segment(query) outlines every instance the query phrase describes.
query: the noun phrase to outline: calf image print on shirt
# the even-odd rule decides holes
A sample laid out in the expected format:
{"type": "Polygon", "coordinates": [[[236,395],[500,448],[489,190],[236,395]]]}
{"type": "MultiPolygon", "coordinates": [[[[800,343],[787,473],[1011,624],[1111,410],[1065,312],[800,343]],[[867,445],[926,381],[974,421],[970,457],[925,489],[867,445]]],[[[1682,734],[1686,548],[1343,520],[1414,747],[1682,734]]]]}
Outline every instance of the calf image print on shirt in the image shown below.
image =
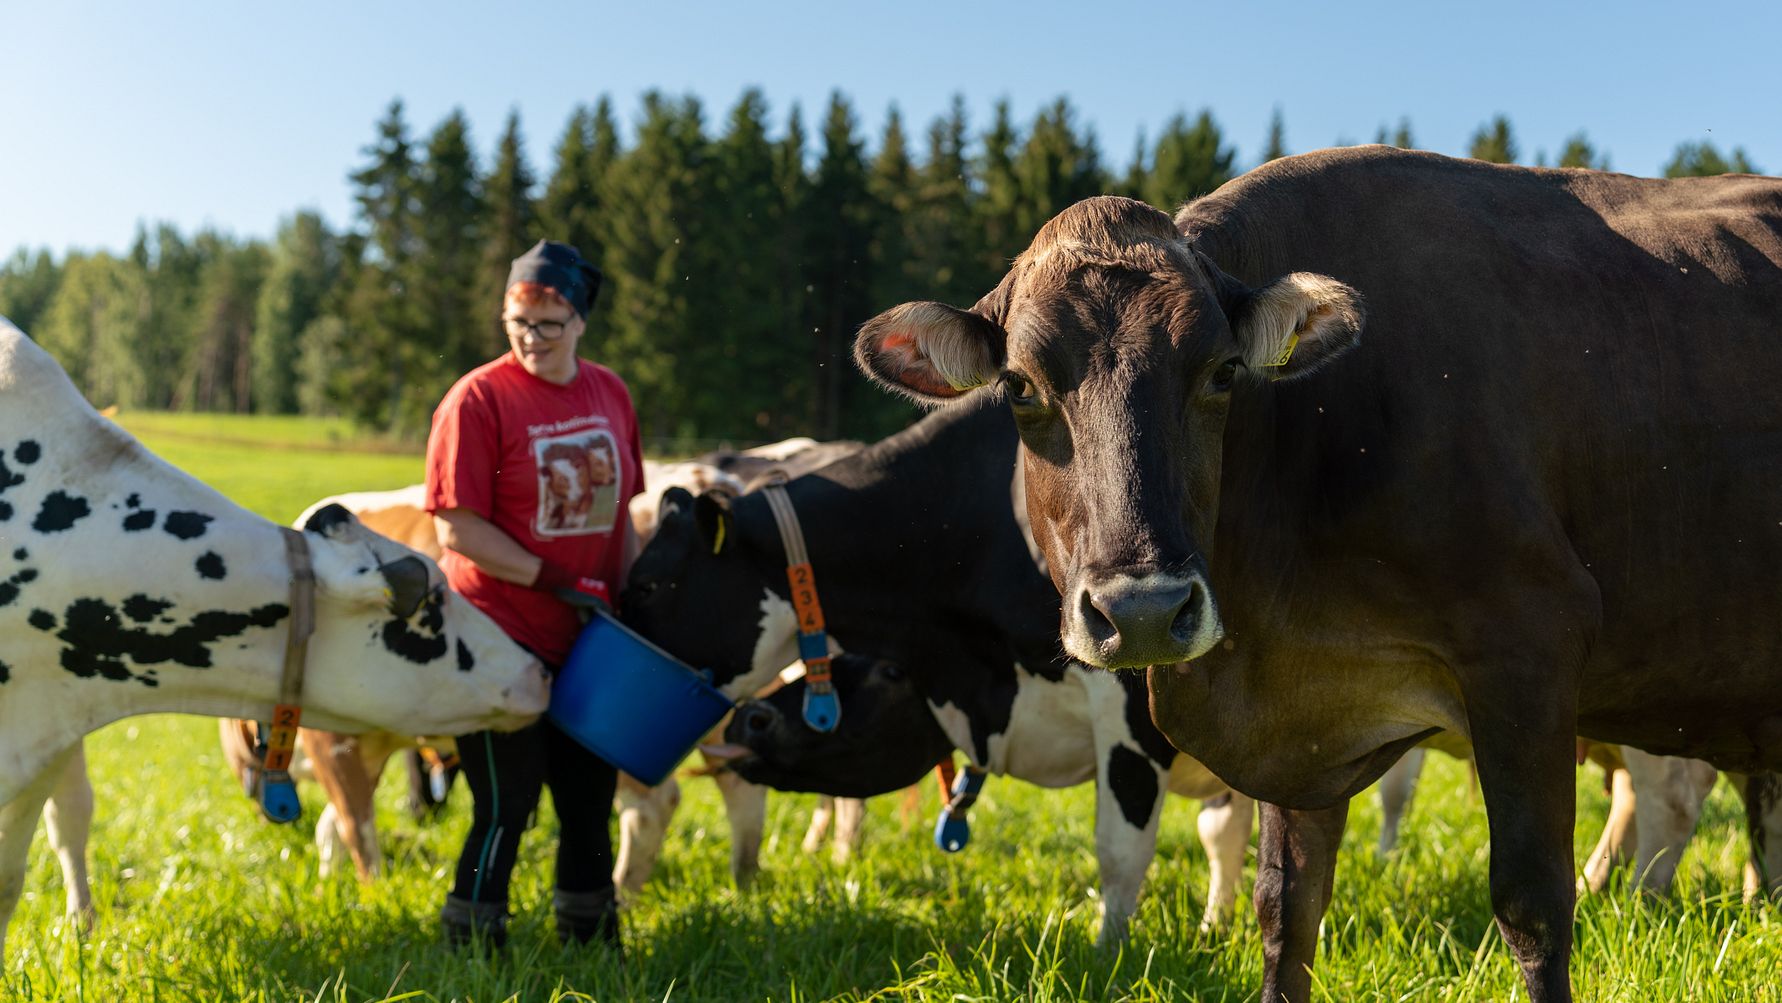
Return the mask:
{"type": "Polygon", "coordinates": [[[615,439],[603,428],[532,440],[532,445],[538,473],[539,499],[534,530],[539,537],[566,536],[610,532],[615,524],[623,484],[615,439]]]}

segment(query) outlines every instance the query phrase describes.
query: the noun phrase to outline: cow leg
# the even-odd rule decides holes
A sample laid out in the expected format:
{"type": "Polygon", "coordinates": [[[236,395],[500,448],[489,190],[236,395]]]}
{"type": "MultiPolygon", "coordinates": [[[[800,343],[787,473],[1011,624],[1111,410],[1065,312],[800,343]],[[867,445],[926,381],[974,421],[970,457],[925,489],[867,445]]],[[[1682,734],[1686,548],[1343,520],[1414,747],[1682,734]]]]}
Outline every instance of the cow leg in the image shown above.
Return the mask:
{"type": "Polygon", "coordinates": [[[830,795],[818,795],[817,803],[813,810],[810,822],[801,844],[801,851],[806,854],[815,854],[820,848],[835,814],[836,799],[830,795]]]}
{"type": "Polygon", "coordinates": [[[42,810],[48,839],[59,860],[66,896],[66,915],[85,932],[90,932],[94,925],[95,913],[91,895],[86,856],[94,808],[94,795],[88,776],[83,744],[78,744],[62,771],[42,810]]]}
{"type": "MultiPolygon", "coordinates": [[[[368,882],[375,878],[381,862],[377,855],[375,823],[373,813],[373,782],[367,774],[355,740],[352,736],[303,728],[299,734],[316,780],[323,787],[334,813],[332,821],[341,841],[354,862],[358,879],[368,882]],[[368,845],[373,849],[370,855],[365,851],[368,845]]],[[[320,837],[318,832],[318,854],[325,854],[320,837]]]]}
{"type": "Polygon", "coordinates": [[[655,788],[647,787],[628,774],[620,773],[615,798],[619,806],[619,846],[615,861],[613,879],[615,887],[627,897],[635,897],[648,881],[664,844],[668,825],[681,799],[678,783],[672,775],[655,788]]]}
{"type": "Polygon", "coordinates": [[[76,755],[81,747],[77,744],[54,757],[45,770],[24,787],[12,801],[0,807],[0,962],[4,961],[6,932],[22,892],[27,866],[28,850],[35,831],[40,810],[67,768],[69,757],[76,755]]]}
{"type": "Polygon", "coordinates": [[[1168,792],[1169,770],[1121,742],[1098,750],[1095,819],[1095,838],[1100,880],[1102,917],[1096,945],[1109,948],[1124,942],[1155,852],[1161,810],[1168,792]]]}
{"type": "Polygon", "coordinates": [[[1631,777],[1625,767],[1610,770],[1611,803],[1605,826],[1596,848],[1587,860],[1582,881],[1583,889],[1591,893],[1599,893],[1606,887],[1615,867],[1629,860],[1630,846],[1637,844],[1636,797],[1631,777]]]}
{"type": "Polygon", "coordinates": [[[723,797],[732,837],[731,869],[734,882],[739,889],[749,887],[758,872],[760,850],[765,826],[766,788],[746,781],[731,771],[722,771],[715,777],[723,797]]]}
{"type": "Polygon", "coordinates": [[[1382,815],[1382,821],[1378,844],[1378,852],[1383,855],[1390,852],[1396,845],[1404,814],[1412,798],[1426,755],[1426,749],[1416,746],[1406,752],[1380,779],[1378,793],[1382,815]]]}
{"type": "Polygon", "coordinates": [[[1315,959],[1319,926],[1330,901],[1336,867],[1337,849],[1346,825],[1349,803],[1345,801],[1335,807],[1314,811],[1297,811],[1259,802],[1260,828],[1257,873],[1253,896],[1264,945],[1264,978],[1261,999],[1266,1003],[1303,1003],[1311,998],[1311,968],[1315,959]]]}
{"type": "Polygon", "coordinates": [[[865,803],[863,799],[837,797],[835,801],[835,826],[832,859],[836,864],[846,864],[861,844],[865,814],[865,803]]]}
{"type": "Polygon", "coordinates": [[[1203,933],[1221,928],[1229,921],[1234,911],[1249,843],[1256,801],[1234,790],[1203,803],[1197,820],[1197,829],[1210,865],[1209,885],[1206,905],[1200,929],[1203,933]]]}
{"type": "Polygon", "coordinates": [[[1739,792],[1745,804],[1750,851],[1749,857],[1743,869],[1743,893],[1746,903],[1754,902],[1761,894],[1782,898],[1782,774],[1768,773],[1745,776],[1728,773],[1728,778],[1739,792]]]}
{"type": "Polygon", "coordinates": [[[1693,833],[1705,799],[1719,776],[1712,766],[1698,760],[1657,756],[1629,747],[1622,750],[1634,796],[1637,833],[1635,864],[1641,889],[1662,894],[1668,893],[1681,857],[1693,833]]]}
{"type": "Polygon", "coordinates": [[[1520,964],[1531,1003],[1570,1003],[1569,963],[1576,892],[1572,845],[1575,814],[1575,702],[1549,682],[1541,686],[1519,684],[1512,664],[1506,672],[1482,672],[1486,685],[1469,688],[1465,694],[1481,790],[1486,809],[1491,849],[1489,879],[1493,909],[1501,932],[1520,964]]]}

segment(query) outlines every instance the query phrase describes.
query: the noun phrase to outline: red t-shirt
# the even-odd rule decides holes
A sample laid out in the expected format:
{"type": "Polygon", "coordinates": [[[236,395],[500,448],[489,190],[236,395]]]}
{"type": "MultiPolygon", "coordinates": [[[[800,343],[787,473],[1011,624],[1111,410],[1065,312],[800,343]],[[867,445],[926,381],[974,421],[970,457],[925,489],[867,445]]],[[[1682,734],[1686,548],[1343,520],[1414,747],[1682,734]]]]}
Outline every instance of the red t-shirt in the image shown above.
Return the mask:
{"type": "MultiPolygon", "coordinates": [[[[617,595],[629,499],[643,490],[639,429],[627,387],[610,369],[582,359],[574,381],[562,386],[529,374],[510,352],[470,372],[453,386],[435,412],[426,459],[426,507],[430,512],[461,507],[484,517],[530,552],[578,574],[604,580],[617,595]]],[[[563,664],[580,628],[577,612],[551,594],[494,578],[455,551],[446,550],[440,563],[449,584],[515,638],[549,662],[563,664]]]]}

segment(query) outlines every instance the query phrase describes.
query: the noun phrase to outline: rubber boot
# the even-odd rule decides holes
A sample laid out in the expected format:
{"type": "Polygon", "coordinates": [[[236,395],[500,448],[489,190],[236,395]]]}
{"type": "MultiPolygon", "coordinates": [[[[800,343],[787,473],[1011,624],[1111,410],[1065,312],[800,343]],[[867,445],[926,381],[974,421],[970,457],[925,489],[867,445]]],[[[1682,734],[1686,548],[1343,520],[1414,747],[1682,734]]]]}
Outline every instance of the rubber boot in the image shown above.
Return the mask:
{"type": "Polygon", "coordinates": [[[614,888],[609,888],[600,891],[576,893],[559,890],[554,893],[553,901],[558,938],[561,943],[585,944],[597,940],[617,952],[622,953],[619,911],[614,888]]]}
{"type": "Polygon", "coordinates": [[[479,939],[485,940],[494,948],[498,949],[506,947],[508,915],[505,903],[487,902],[475,902],[449,894],[440,913],[442,930],[448,946],[455,950],[464,948],[479,939]]]}

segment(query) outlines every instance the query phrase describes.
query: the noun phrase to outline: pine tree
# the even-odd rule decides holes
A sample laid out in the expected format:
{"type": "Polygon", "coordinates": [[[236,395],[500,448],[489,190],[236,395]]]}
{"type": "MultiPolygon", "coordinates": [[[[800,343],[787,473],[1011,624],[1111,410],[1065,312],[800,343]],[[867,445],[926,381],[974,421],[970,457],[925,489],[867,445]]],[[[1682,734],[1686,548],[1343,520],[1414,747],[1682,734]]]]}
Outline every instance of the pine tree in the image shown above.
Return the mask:
{"type": "MultiPolygon", "coordinates": [[[[918,173],[918,192],[914,209],[909,263],[906,272],[917,297],[964,306],[971,305],[1000,279],[983,266],[982,233],[971,224],[976,215],[967,153],[968,127],[963,99],[955,95],[949,115],[937,119],[929,126],[926,156],[918,173]]],[[[882,309],[896,304],[881,302],[874,307],[882,309]]]]}
{"type": "Polygon", "coordinates": [[[1214,190],[1231,178],[1235,149],[1221,146],[1222,136],[1209,111],[1202,110],[1190,127],[1184,114],[1178,113],[1170,119],[1158,139],[1144,200],[1169,213],[1185,202],[1214,190]]]}
{"type": "Polygon", "coordinates": [[[312,211],[303,211],[282,223],[272,251],[269,270],[256,307],[252,352],[254,410],[267,413],[296,413],[299,408],[299,361],[303,354],[302,333],[321,316],[325,298],[341,272],[337,242],[320,216],[312,211]]]}
{"type": "Polygon", "coordinates": [[[982,148],[976,173],[982,187],[980,196],[976,201],[979,216],[978,229],[984,236],[985,256],[982,263],[983,272],[1000,280],[1014,257],[1026,248],[1034,234],[1031,230],[1023,231],[1021,182],[1015,171],[1016,146],[1020,138],[1012,120],[1009,103],[1006,98],[996,102],[991,128],[982,136],[982,148]]]}
{"type": "Polygon", "coordinates": [[[1699,143],[1689,142],[1679,144],[1671,160],[1664,168],[1664,176],[1668,178],[1712,176],[1729,173],[1762,173],[1749,160],[1743,148],[1734,148],[1729,159],[1722,156],[1711,142],[1705,141],[1699,143]]]}
{"type": "Polygon", "coordinates": [[[163,223],[150,230],[140,226],[128,258],[137,274],[142,300],[131,336],[131,363],[136,367],[141,406],[168,408],[181,406],[182,386],[191,368],[199,297],[205,276],[214,264],[215,240],[186,240],[173,226],[163,223]]]}
{"type": "Polygon", "coordinates": [[[473,318],[481,329],[493,331],[500,315],[507,277],[512,261],[540,239],[537,210],[532,193],[537,181],[525,159],[518,112],[510,110],[491,171],[484,182],[483,252],[478,296],[473,304],[473,318]]]}
{"type": "Polygon", "coordinates": [[[497,355],[506,347],[490,316],[491,304],[477,298],[481,291],[484,209],[482,189],[465,115],[456,108],[429,136],[425,159],[417,173],[415,196],[417,212],[417,264],[408,286],[426,342],[416,354],[411,380],[415,390],[406,396],[402,425],[419,429],[452,383],[465,372],[497,355]]]}
{"type": "MultiPolygon", "coordinates": [[[[604,257],[605,237],[601,192],[606,175],[622,152],[609,97],[602,95],[592,111],[578,105],[557,147],[554,168],[538,207],[540,235],[574,245],[587,260],[599,266],[604,257]]],[[[584,343],[594,348],[605,342],[611,318],[608,302],[614,290],[607,282],[588,317],[584,343]]]]}
{"type": "Polygon", "coordinates": [[[1470,141],[1468,156],[1474,159],[1501,164],[1514,164],[1520,154],[1507,117],[1499,114],[1477,130],[1470,141]]]}
{"type": "Polygon", "coordinates": [[[1561,150],[1558,161],[1558,166],[1568,168],[1583,168],[1602,171],[1610,170],[1607,155],[1599,155],[1588,139],[1585,132],[1579,131],[1567,139],[1561,150]]]}
{"type": "Polygon", "coordinates": [[[1149,169],[1148,165],[1149,151],[1145,131],[1141,128],[1136,139],[1132,157],[1116,193],[1135,199],[1143,200],[1148,184],[1149,169]]]}
{"type": "Polygon", "coordinates": [[[246,412],[252,408],[252,340],[256,311],[268,260],[266,248],[257,242],[240,244],[213,232],[199,233],[197,240],[208,260],[195,309],[191,351],[177,400],[182,409],[210,412],[246,412]]]}
{"type": "Polygon", "coordinates": [[[119,404],[129,408],[145,403],[141,370],[134,363],[132,348],[143,305],[142,273],[129,261],[102,251],[92,255],[69,253],[63,264],[61,282],[32,337],[59,362],[78,389],[97,407],[119,404]]]}
{"type": "Polygon", "coordinates": [[[1401,117],[1392,138],[1391,145],[1403,149],[1414,149],[1415,147],[1410,121],[1408,117],[1401,117]]]}
{"type": "Polygon", "coordinates": [[[852,365],[852,334],[871,314],[870,266],[874,216],[863,148],[853,110],[839,90],[831,95],[822,135],[823,148],[804,208],[804,229],[807,242],[806,273],[811,292],[809,303],[815,389],[811,422],[814,435],[823,438],[880,431],[877,412],[882,410],[883,397],[868,400],[862,414],[854,414],[854,404],[872,391],[857,378],[852,365]]]}
{"type": "Polygon", "coordinates": [[[699,103],[691,97],[672,99],[653,91],[644,96],[643,118],[637,129],[637,143],[610,171],[600,196],[608,222],[604,269],[614,289],[610,299],[611,333],[605,345],[589,347],[595,358],[625,376],[646,433],[652,437],[693,435],[700,427],[693,406],[698,393],[679,379],[679,374],[705,364],[709,347],[693,299],[716,294],[722,277],[708,271],[707,251],[700,243],[710,196],[706,186],[711,148],[704,134],[699,103]]]}
{"type": "Polygon", "coordinates": [[[798,402],[786,394],[797,382],[786,377],[804,368],[799,315],[784,305],[784,227],[786,210],[781,190],[782,155],[768,136],[768,104],[759,89],[747,89],[730,112],[723,135],[713,144],[710,178],[712,218],[701,257],[724,262],[725,278],[698,296],[717,311],[705,324],[712,361],[681,377],[698,381],[694,390],[702,408],[700,434],[740,439],[766,438],[792,431],[785,423],[785,412],[798,402]]]}
{"type": "Polygon", "coordinates": [[[361,222],[366,227],[363,255],[342,304],[342,318],[355,335],[343,347],[347,351],[329,382],[329,391],[342,410],[358,422],[392,430],[403,430],[403,421],[419,412],[424,405],[404,406],[414,355],[424,347],[427,336],[418,300],[409,295],[409,286],[421,262],[417,193],[418,165],[409,139],[401,101],[397,99],[377,125],[377,139],[363,151],[369,161],[350,175],[361,222]]]}
{"type": "Polygon", "coordinates": [[[39,250],[34,256],[21,247],[0,269],[0,314],[28,334],[34,331],[53,298],[61,279],[61,269],[47,249],[39,250]]]}
{"type": "Polygon", "coordinates": [[[870,298],[872,306],[889,306],[915,297],[919,285],[906,270],[910,262],[917,188],[915,167],[911,159],[900,113],[894,104],[889,110],[884,131],[868,177],[868,187],[877,209],[873,223],[870,298]]]}
{"type": "MultiPolygon", "coordinates": [[[[1075,126],[1075,114],[1067,99],[1061,97],[1038,114],[1013,167],[1020,186],[1020,210],[1016,217],[1018,230],[1028,242],[1042,225],[1062,210],[1082,199],[1101,193],[1107,185],[1093,135],[1079,135],[1075,126]]],[[[1156,185],[1157,167],[1153,165],[1151,184],[1156,185]]]]}
{"type": "Polygon", "coordinates": [[[1284,137],[1284,122],[1281,108],[1277,105],[1273,110],[1261,160],[1265,163],[1288,155],[1284,137]]]}

